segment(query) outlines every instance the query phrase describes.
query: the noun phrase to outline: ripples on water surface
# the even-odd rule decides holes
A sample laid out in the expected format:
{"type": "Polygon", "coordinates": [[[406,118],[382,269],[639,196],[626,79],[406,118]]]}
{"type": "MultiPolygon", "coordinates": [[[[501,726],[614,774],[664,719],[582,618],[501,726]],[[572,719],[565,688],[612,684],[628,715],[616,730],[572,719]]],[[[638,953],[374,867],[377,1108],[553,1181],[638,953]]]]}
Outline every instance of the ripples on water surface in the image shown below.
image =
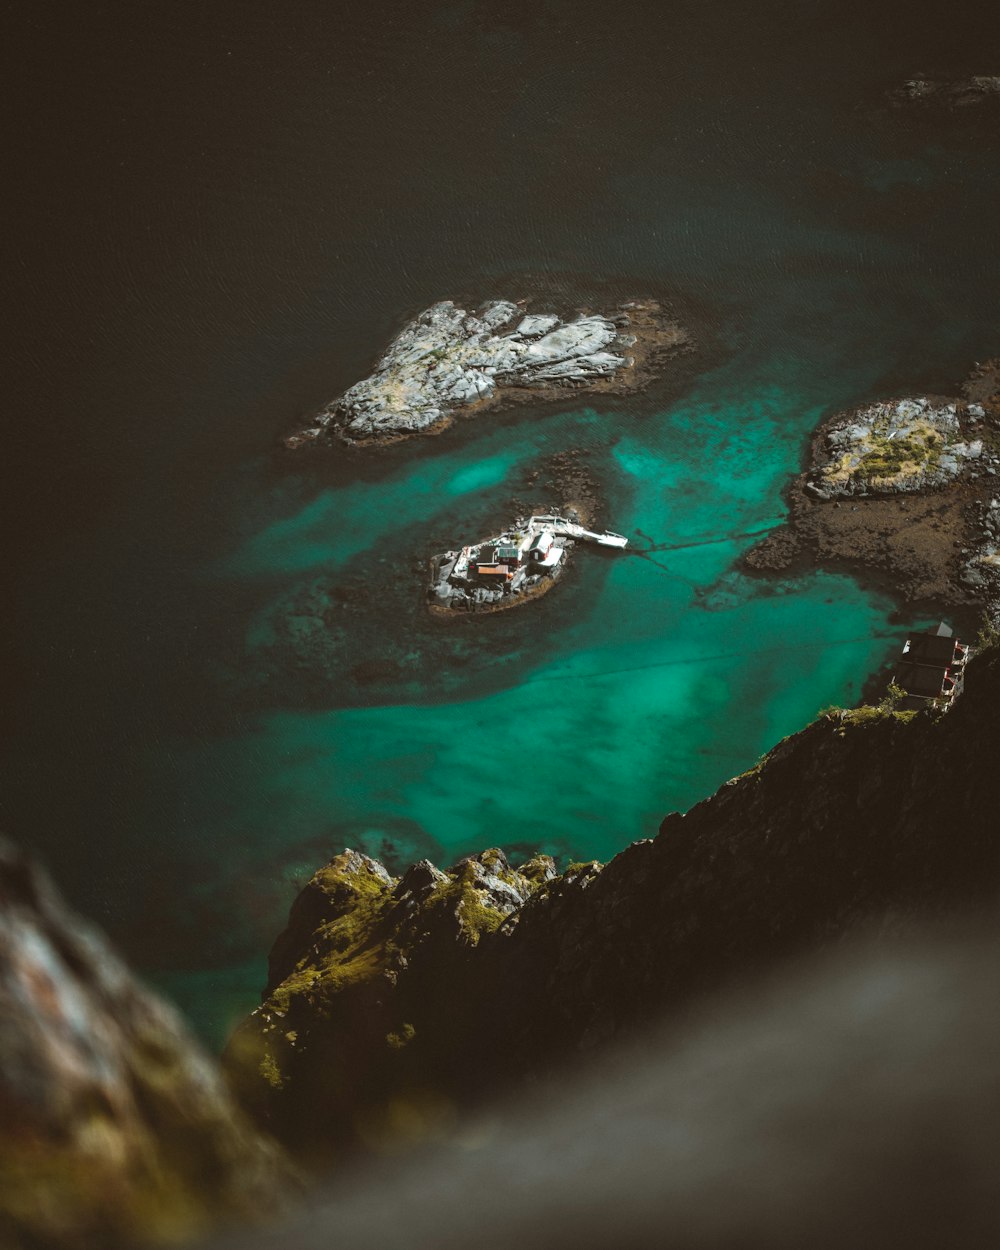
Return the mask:
{"type": "Polygon", "coordinates": [[[822,412],[905,384],[951,386],[973,358],[996,350],[995,151],[948,128],[922,128],[869,107],[884,85],[937,62],[962,66],[960,19],[944,34],[913,5],[847,16],[832,5],[640,5],[613,31],[602,5],[421,5],[376,22],[368,9],[300,3],[277,15],[261,6],[215,7],[190,27],[172,15],[101,9],[85,29],[24,30],[16,84],[26,116],[19,276],[30,339],[21,406],[29,464],[23,503],[37,541],[18,573],[24,684],[8,804],[10,829],[41,850],[70,889],[216,1035],[254,1000],[264,953],[298,884],[329,854],[351,843],[400,862],[426,854],[443,861],[493,843],[603,859],[709,793],[829,702],[850,702],[897,643],[888,599],[830,573],[771,583],[740,575],[736,557],[783,514],[781,492],[822,412]],[[273,437],[362,374],[407,314],[453,293],[509,294],[512,273],[638,294],[674,291],[704,331],[700,366],[632,401],[511,412],[373,456],[278,457],[273,437]],[[442,628],[420,609],[420,564],[428,552],[493,526],[537,458],[567,445],[583,447],[608,496],[607,524],[657,548],[648,558],[581,551],[565,584],[528,610],[442,628]],[[385,588],[375,602],[367,592],[375,568],[385,588]]]}

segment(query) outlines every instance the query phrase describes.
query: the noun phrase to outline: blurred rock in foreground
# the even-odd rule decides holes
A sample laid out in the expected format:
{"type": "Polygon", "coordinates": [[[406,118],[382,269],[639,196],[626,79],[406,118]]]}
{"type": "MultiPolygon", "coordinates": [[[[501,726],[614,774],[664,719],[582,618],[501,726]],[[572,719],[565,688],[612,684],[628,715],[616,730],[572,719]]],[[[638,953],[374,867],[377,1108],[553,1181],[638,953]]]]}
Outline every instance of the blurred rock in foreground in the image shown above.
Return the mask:
{"type": "Polygon", "coordinates": [[[102,1250],[143,1241],[179,1241],[224,1222],[254,1221],[279,1212],[293,1175],[279,1148],[261,1137],[234,1106],[211,1058],[204,1055],[176,1013],[139,985],[98,933],[71,913],[45,875],[8,844],[0,842],[0,1247],[4,1250],[92,1247],[102,1250]]]}

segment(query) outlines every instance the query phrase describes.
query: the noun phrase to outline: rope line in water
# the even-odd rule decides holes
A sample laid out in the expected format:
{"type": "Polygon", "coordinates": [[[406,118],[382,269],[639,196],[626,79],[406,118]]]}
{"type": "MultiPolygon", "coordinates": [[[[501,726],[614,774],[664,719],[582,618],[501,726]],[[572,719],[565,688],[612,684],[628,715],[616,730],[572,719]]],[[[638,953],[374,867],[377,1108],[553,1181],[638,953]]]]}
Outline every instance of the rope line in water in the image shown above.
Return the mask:
{"type": "Polygon", "coordinates": [[[763,529],[733,533],[718,537],[699,539],[681,543],[658,543],[650,536],[640,530],[636,530],[637,536],[651,545],[642,548],[632,547],[626,548],[623,554],[636,556],[644,559],[662,570],[671,572],[667,566],[652,558],[653,553],[685,550],[699,547],[719,545],[762,536],[780,527],[782,521],[763,529]]]}
{"type": "Polygon", "coordinates": [[[851,646],[876,639],[898,639],[898,630],[842,639],[836,639],[793,645],[785,645],[747,650],[741,650],[667,660],[620,668],[581,673],[556,673],[529,677],[525,684],[556,681],[579,680],[589,680],[628,673],[671,667],[690,666],[753,656],[824,650],[834,647],[851,646]]]}

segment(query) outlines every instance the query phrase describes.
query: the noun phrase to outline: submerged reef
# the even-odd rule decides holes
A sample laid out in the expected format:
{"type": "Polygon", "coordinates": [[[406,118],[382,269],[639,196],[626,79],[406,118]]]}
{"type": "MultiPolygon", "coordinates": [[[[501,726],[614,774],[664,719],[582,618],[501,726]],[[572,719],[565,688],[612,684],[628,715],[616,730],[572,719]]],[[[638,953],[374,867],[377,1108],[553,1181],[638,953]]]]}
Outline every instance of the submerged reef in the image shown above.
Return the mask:
{"type": "Polygon", "coordinates": [[[291,449],[330,433],[346,443],[383,443],[444,429],[460,411],[471,412],[525,395],[544,400],[571,386],[593,391],[625,392],[644,384],[648,367],[662,354],[689,346],[689,334],[654,301],[631,301],[608,315],[581,312],[571,321],[550,313],[528,313],[522,305],[496,299],[473,314],[449,301],[439,302],[418,315],[396,337],[379,360],[371,376],[355,384],[317,416],[312,424],[284,439],[291,449]]]}
{"type": "Polygon", "coordinates": [[[788,489],[789,521],[752,548],[743,559],[749,568],[766,572],[802,565],[843,566],[884,577],[907,602],[974,615],[983,611],[992,623],[1000,622],[1000,361],[978,364],[957,398],[919,396],[874,403],[832,416],[822,423],[812,441],[806,468],[788,489]]]}
{"type": "Polygon", "coordinates": [[[369,857],[348,851],[321,868],[292,908],[287,929],[274,945],[265,999],[234,1036],[225,1059],[235,1090],[265,1125],[304,1158],[446,1137],[461,1111],[496,1096],[506,1083],[546,1077],[569,1061],[710,991],[801,951],[838,944],[858,925],[892,933],[914,916],[995,897],[1000,874],[990,751],[1000,729],[1000,651],[993,646],[971,660],[964,694],[951,710],[899,711],[893,705],[829,711],[685,815],[670,814],[654,839],[635,843],[607,864],[573,864],[559,875],[544,856],[513,868],[499,848],[463,860],[444,873],[425,860],[397,879],[369,857]]]}

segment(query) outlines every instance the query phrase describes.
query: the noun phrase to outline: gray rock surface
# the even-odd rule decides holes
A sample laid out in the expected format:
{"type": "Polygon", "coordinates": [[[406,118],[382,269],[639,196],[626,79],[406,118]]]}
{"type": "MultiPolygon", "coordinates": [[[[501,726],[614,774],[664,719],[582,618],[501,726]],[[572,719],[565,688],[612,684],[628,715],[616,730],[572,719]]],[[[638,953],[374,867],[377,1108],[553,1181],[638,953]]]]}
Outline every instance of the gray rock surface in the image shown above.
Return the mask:
{"type": "Polygon", "coordinates": [[[898,105],[912,104],[935,105],[951,108],[963,108],[1000,100],[1000,76],[986,75],[974,75],[967,78],[950,80],[918,78],[908,80],[899,88],[890,93],[891,102],[898,105]]]}
{"type": "Polygon", "coordinates": [[[915,397],[872,404],[850,412],[826,427],[807,489],[820,498],[910,493],[945,485],[983,455],[983,439],[967,437],[956,403],[915,397]]]}
{"type": "Polygon", "coordinates": [[[430,307],[409,323],[389,346],[371,376],[353,385],[320,415],[315,424],[285,441],[294,447],[331,428],[347,441],[400,437],[432,428],[457,410],[493,398],[500,387],[536,387],[585,383],[612,376],[632,363],[624,349],[636,339],[619,333],[630,324],[628,314],[616,313],[613,318],[583,314],[568,323],[551,314],[522,316],[520,307],[507,301],[492,301],[474,315],[446,300],[430,307]]]}

